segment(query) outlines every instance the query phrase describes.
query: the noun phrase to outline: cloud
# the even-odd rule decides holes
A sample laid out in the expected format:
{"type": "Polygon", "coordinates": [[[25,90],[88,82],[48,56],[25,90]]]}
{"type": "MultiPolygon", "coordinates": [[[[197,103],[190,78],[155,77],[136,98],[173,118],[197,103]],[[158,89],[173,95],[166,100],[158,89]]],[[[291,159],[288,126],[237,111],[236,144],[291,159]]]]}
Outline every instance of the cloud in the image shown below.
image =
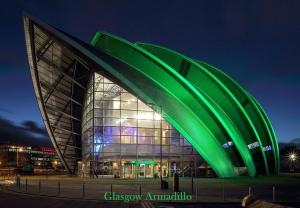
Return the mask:
{"type": "Polygon", "coordinates": [[[22,124],[25,131],[31,132],[36,134],[40,134],[41,136],[48,137],[48,134],[45,128],[42,128],[37,125],[38,124],[33,121],[32,121],[26,120],[28,121],[24,121],[22,124]]]}
{"type": "Polygon", "coordinates": [[[39,125],[32,121],[24,121],[21,126],[17,125],[11,121],[4,118],[0,116],[0,143],[5,144],[20,144],[34,146],[52,146],[49,138],[45,129],[38,126],[39,125]]]}
{"type": "Polygon", "coordinates": [[[13,112],[8,109],[4,108],[1,108],[0,106],[0,112],[2,112],[10,114],[15,114],[13,112]]]}

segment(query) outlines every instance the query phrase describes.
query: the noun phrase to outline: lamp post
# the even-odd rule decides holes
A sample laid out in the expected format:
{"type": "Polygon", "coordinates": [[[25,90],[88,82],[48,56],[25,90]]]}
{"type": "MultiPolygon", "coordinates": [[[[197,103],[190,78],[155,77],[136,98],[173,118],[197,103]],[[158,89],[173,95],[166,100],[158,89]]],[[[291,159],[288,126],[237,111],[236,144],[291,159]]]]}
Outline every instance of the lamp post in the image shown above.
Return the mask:
{"type": "Polygon", "coordinates": [[[162,180],[163,175],[162,172],[162,108],[160,105],[160,176],[161,174],[160,181],[161,189],[163,189],[162,180]]]}
{"type": "Polygon", "coordinates": [[[56,171],[58,163],[56,159],[55,161],[54,159],[53,164],[54,171],[56,171]]]}
{"type": "Polygon", "coordinates": [[[19,152],[23,152],[23,148],[18,148],[16,149],[17,155],[17,167],[19,167],[19,152]]]}
{"type": "MultiPolygon", "coordinates": [[[[162,110],[162,106],[158,106],[152,103],[149,103],[147,104],[153,108],[156,106],[157,107],[159,107],[160,111],[160,119],[159,117],[160,121],[160,184],[162,190],[163,188],[163,183],[162,176],[163,178],[162,169],[162,119],[163,117],[162,112],[163,114],[162,110]]],[[[155,118],[155,114],[153,119],[156,120],[155,118]]]]}

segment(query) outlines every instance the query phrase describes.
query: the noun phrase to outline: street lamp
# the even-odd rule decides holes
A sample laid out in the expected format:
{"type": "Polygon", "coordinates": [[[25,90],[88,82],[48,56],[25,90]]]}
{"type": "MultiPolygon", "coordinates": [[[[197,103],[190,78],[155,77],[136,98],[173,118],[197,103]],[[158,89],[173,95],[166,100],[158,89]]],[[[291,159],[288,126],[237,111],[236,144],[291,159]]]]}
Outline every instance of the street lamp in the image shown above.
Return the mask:
{"type": "Polygon", "coordinates": [[[57,168],[58,163],[57,160],[54,160],[53,163],[53,167],[55,171],[57,168]]]}
{"type": "Polygon", "coordinates": [[[23,152],[23,148],[18,148],[16,149],[17,155],[17,167],[19,167],[19,154],[17,153],[22,152],[23,152]]]}
{"type": "Polygon", "coordinates": [[[297,157],[295,153],[291,153],[289,156],[289,160],[294,161],[298,158],[297,157]]]}
{"type": "MultiPolygon", "coordinates": [[[[153,103],[149,103],[147,104],[153,108],[156,106],[157,107],[159,107],[160,111],[159,115],[160,113],[159,121],[160,119],[160,181],[161,189],[163,189],[163,183],[162,176],[163,178],[162,169],[162,125],[163,115],[162,106],[158,106],[153,103]]],[[[153,118],[155,121],[155,114],[153,118]]]]}
{"type": "Polygon", "coordinates": [[[289,153],[288,154],[287,156],[288,158],[290,171],[293,172],[294,172],[295,169],[297,165],[298,159],[298,157],[297,152],[293,151],[289,153]]]}

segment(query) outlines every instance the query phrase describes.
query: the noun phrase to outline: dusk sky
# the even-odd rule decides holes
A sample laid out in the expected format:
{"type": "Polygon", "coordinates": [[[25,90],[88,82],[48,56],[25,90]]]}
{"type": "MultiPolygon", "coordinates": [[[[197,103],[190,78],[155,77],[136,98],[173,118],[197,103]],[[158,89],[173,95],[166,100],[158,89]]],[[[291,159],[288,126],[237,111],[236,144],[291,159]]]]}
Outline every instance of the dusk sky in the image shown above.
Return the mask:
{"type": "Polygon", "coordinates": [[[202,60],[222,70],[237,81],[252,94],[256,97],[267,113],[274,127],[279,141],[286,142],[294,138],[300,138],[300,71],[299,67],[300,55],[300,1],[222,1],[218,0],[198,1],[114,1],[110,0],[84,1],[73,1],[53,0],[49,1],[12,0],[1,3],[0,12],[1,37],[0,42],[0,116],[17,124],[21,124],[25,120],[31,120],[43,127],[41,116],[36,102],[28,66],[24,40],[22,12],[25,11],[45,22],[87,42],[88,42],[97,30],[106,31],[134,42],[141,41],[155,43],[178,51],[191,57],[202,60]]]}

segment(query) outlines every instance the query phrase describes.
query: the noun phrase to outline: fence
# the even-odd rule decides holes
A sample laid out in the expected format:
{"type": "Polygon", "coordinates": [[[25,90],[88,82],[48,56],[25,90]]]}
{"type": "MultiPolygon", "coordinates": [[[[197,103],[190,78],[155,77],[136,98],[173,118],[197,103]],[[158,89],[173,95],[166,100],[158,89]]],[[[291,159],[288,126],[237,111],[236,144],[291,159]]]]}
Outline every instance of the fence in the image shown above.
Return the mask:
{"type": "MultiPolygon", "coordinates": [[[[48,196],[53,196],[67,198],[79,198],[100,200],[104,199],[105,193],[109,193],[133,195],[146,195],[149,193],[159,195],[172,195],[172,180],[169,181],[169,190],[161,190],[159,180],[142,180],[138,181],[130,180],[122,180],[114,179],[100,181],[98,180],[76,180],[76,178],[66,180],[64,179],[55,180],[41,179],[35,179],[22,177],[19,184],[17,183],[13,186],[8,187],[12,190],[32,194],[48,196]]],[[[179,191],[192,196],[192,202],[240,202],[243,197],[247,195],[251,195],[258,199],[269,201],[300,201],[300,194],[298,190],[298,186],[293,187],[289,186],[261,185],[252,185],[250,186],[238,184],[222,183],[200,183],[195,180],[191,183],[187,180],[180,180],[179,191]]]]}

